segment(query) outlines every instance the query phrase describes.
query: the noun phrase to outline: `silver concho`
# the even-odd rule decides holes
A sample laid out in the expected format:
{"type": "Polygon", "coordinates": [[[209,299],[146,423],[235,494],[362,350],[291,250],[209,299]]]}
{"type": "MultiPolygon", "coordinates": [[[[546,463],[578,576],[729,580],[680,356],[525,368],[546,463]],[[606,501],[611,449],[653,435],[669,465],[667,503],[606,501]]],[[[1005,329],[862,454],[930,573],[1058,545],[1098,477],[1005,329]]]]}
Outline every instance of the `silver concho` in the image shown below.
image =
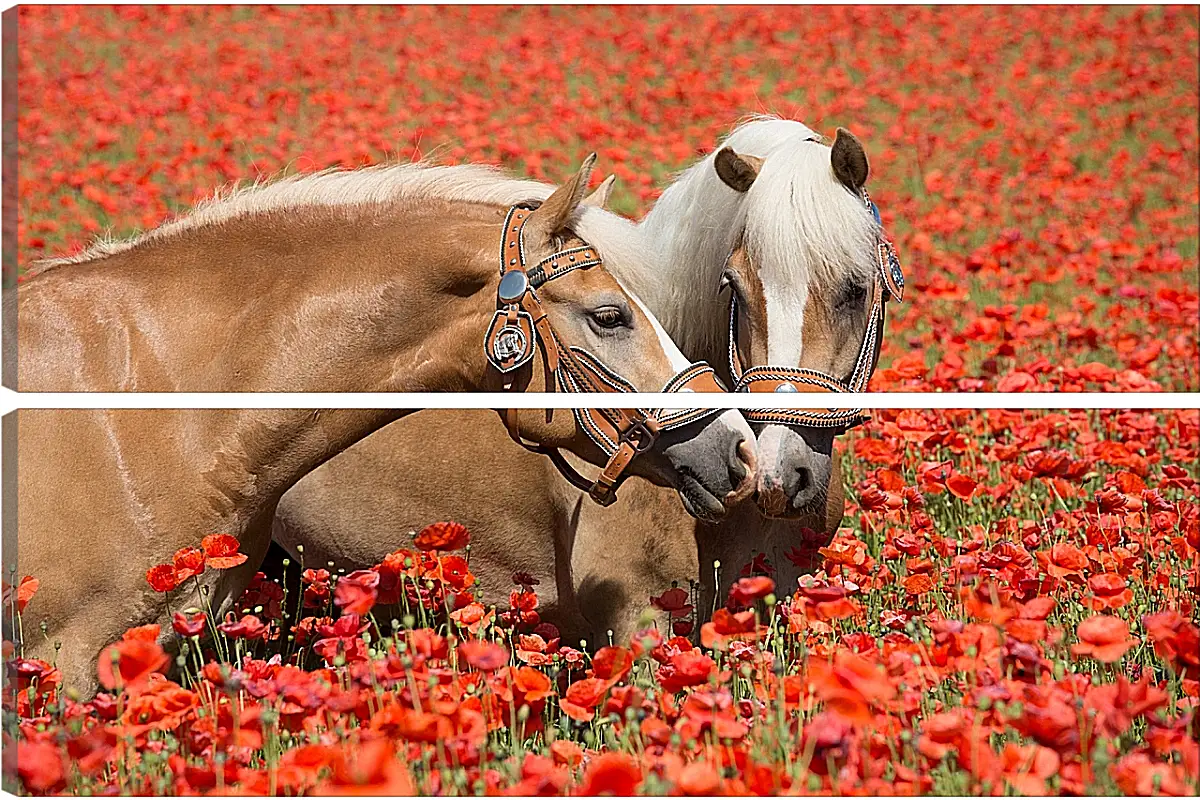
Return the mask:
{"type": "Polygon", "coordinates": [[[888,264],[891,276],[899,288],[904,286],[904,278],[899,260],[893,252],[889,252],[888,257],[888,264]]]}
{"type": "Polygon", "coordinates": [[[797,393],[798,391],[797,387],[794,384],[787,382],[778,385],[773,391],[777,393],[797,393]]]}
{"type": "Polygon", "coordinates": [[[505,304],[514,304],[519,302],[528,290],[529,284],[527,273],[516,270],[507,272],[501,277],[498,289],[498,295],[501,302],[505,304]]]}
{"type": "Polygon", "coordinates": [[[905,283],[902,269],[894,247],[889,240],[881,240],[879,244],[879,263],[881,274],[885,284],[896,300],[902,300],[905,283]]]}

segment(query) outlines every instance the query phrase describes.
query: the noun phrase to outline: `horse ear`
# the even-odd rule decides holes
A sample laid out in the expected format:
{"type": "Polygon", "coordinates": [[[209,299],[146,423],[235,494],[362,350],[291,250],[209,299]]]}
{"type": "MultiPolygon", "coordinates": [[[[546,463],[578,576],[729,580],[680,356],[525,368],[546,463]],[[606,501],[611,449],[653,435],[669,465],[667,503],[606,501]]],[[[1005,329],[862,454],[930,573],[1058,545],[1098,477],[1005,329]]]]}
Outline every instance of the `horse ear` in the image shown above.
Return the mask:
{"type": "Polygon", "coordinates": [[[855,193],[860,192],[867,182],[869,171],[869,164],[864,150],[858,139],[846,129],[838,127],[831,150],[831,163],[834,174],[841,183],[855,193]]]}
{"type": "Polygon", "coordinates": [[[526,224],[526,231],[548,239],[566,228],[570,219],[582,201],[597,157],[593,152],[585,160],[575,175],[555,190],[531,215],[526,224]]]}
{"type": "Polygon", "coordinates": [[[717,153],[714,160],[714,164],[717,174],[726,185],[741,193],[747,192],[761,170],[763,159],[747,155],[739,155],[730,147],[726,146],[717,153]]]}
{"type": "Polygon", "coordinates": [[[581,205],[594,207],[603,209],[607,208],[616,178],[616,174],[610,174],[595,190],[581,201],[581,205]]]}

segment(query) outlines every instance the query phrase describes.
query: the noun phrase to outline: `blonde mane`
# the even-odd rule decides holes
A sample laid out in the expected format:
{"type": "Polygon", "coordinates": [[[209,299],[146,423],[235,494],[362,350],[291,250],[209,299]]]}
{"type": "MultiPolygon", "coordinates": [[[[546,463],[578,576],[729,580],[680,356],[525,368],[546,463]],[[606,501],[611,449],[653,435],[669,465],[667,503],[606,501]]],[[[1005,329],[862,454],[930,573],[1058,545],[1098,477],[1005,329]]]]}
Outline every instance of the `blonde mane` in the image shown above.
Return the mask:
{"type": "Polygon", "coordinates": [[[351,170],[333,169],[320,172],[258,181],[252,184],[219,190],[189,211],[150,230],[122,239],[99,239],[79,254],[36,261],[34,272],[65,264],[79,264],[115,255],[147,243],[159,241],[199,228],[219,224],[242,217],[290,211],[308,207],[336,207],[375,206],[415,198],[508,205],[526,200],[544,200],[556,187],[534,181],[515,179],[494,168],[480,165],[434,166],[417,163],[373,166],[351,170]]]}

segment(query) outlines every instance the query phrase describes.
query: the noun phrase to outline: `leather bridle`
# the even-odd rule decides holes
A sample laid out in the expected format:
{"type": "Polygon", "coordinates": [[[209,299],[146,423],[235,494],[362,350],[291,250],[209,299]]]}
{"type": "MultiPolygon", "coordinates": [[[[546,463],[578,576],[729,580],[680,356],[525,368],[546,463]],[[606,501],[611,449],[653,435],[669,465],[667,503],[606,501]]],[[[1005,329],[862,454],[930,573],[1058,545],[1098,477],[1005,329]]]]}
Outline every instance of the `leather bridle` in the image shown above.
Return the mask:
{"type": "MultiPolygon", "coordinates": [[[[552,391],[612,393],[637,392],[632,384],[584,348],[565,345],[551,323],[535,291],[549,281],[579,269],[587,269],[604,263],[593,246],[584,245],[556,252],[527,268],[523,232],[536,203],[524,203],[511,206],[505,219],[500,255],[501,263],[496,312],[485,336],[485,350],[489,363],[505,377],[504,389],[511,389],[514,373],[531,361],[540,344],[545,360],[546,374],[554,376],[552,391]]],[[[516,409],[507,409],[505,418],[511,437],[525,448],[547,455],[571,483],[586,492],[599,504],[610,506],[627,467],[636,455],[651,449],[661,434],[718,413],[721,409],[659,410],[617,409],[573,409],[577,424],[608,458],[606,466],[593,482],[580,475],[555,448],[525,442],[519,433],[516,409]]],[[[726,392],[710,366],[700,361],[690,365],[666,383],[663,392],[726,392]]]]}
{"type": "MultiPolygon", "coordinates": [[[[741,371],[737,345],[737,292],[731,290],[729,349],[728,354],[731,378],[735,381],[735,392],[769,392],[790,393],[799,392],[864,393],[877,365],[883,336],[886,303],[892,299],[902,301],[904,288],[904,277],[894,246],[880,231],[876,245],[877,270],[872,281],[872,304],[867,326],[853,372],[846,382],[817,370],[796,367],[754,366],[741,371]]],[[[747,409],[742,412],[749,421],[812,428],[836,429],[841,433],[867,421],[872,417],[862,409],[747,409]]],[[[863,188],[861,198],[878,225],[882,223],[878,209],[863,188]]]]}

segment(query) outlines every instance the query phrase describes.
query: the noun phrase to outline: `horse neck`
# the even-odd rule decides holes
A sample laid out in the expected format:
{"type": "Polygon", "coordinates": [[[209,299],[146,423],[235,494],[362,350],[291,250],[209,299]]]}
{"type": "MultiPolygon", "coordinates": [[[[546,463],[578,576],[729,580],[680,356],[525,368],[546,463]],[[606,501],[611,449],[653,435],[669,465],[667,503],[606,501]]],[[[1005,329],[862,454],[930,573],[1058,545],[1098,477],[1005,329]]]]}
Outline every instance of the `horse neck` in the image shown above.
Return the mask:
{"type": "Polygon", "coordinates": [[[158,413],[179,415],[181,429],[205,444],[203,451],[213,462],[200,471],[199,482],[214,499],[211,505],[220,517],[235,519],[246,527],[270,514],[279,498],[303,477],[337,454],[391,422],[414,411],[397,409],[237,409],[233,410],[204,410],[158,413]]]}
{"type": "Polygon", "coordinates": [[[435,202],[404,208],[354,209],[316,208],[239,218],[153,240],[95,262],[55,267],[24,287],[22,325],[31,325],[30,336],[22,330],[22,369],[29,368],[31,377],[22,389],[108,391],[465,391],[491,387],[481,341],[495,304],[487,289],[495,271],[481,263],[478,252],[498,248],[503,209],[477,204],[435,202]],[[53,354],[64,352],[63,336],[89,342],[87,385],[73,364],[59,364],[53,354]],[[100,328],[97,300],[121,306],[121,335],[113,335],[111,318],[100,328]],[[69,320],[74,330],[47,331],[39,320],[69,320]]]}
{"type": "Polygon", "coordinates": [[[643,298],[684,353],[690,358],[705,360],[719,369],[725,364],[728,329],[728,296],[718,292],[720,276],[744,222],[744,213],[739,196],[718,181],[709,156],[685,171],[661,196],[639,226],[648,250],[656,254],[662,274],[644,294],[643,298]]]}

